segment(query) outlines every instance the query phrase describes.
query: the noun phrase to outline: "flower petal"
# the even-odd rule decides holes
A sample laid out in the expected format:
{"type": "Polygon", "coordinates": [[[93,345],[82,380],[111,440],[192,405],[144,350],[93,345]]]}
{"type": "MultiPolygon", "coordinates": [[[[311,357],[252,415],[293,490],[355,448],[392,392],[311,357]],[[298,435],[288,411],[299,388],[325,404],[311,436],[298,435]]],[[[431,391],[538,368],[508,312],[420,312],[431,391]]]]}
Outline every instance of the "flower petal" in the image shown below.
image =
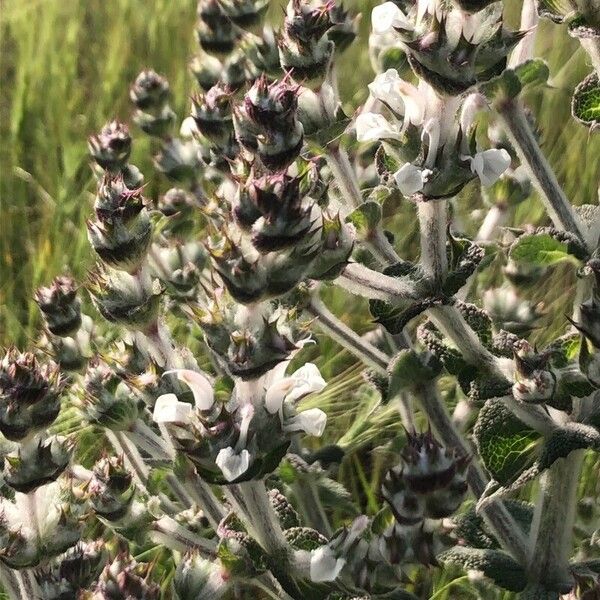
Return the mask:
{"type": "Polygon", "coordinates": [[[334,581],[338,576],[345,564],[345,559],[340,558],[336,558],[332,550],[327,546],[323,546],[311,552],[310,567],[310,579],[314,582],[325,582],[334,581]]]}
{"type": "Polygon", "coordinates": [[[198,372],[186,369],[173,369],[164,373],[167,374],[175,374],[179,380],[185,383],[191,390],[193,394],[196,407],[200,410],[208,410],[214,405],[214,393],[212,385],[206,377],[198,372]]]}
{"type": "Polygon", "coordinates": [[[391,123],[383,116],[376,113],[368,112],[358,115],[355,123],[357,140],[360,142],[366,142],[377,141],[381,139],[400,139],[401,135],[398,127],[391,123]]]}
{"type": "Polygon", "coordinates": [[[396,113],[401,116],[404,112],[404,103],[398,89],[398,84],[400,80],[397,70],[392,68],[382,73],[378,74],[374,80],[368,85],[371,95],[378,100],[384,103],[396,113]]]}
{"type": "Polygon", "coordinates": [[[267,390],[265,396],[265,408],[269,413],[274,414],[278,412],[282,407],[285,397],[294,386],[294,381],[291,377],[287,377],[272,384],[267,390]]]}
{"type": "Polygon", "coordinates": [[[426,181],[425,178],[426,172],[411,163],[405,163],[394,175],[394,179],[399,189],[403,195],[408,197],[422,190],[426,181]]]}
{"type": "Polygon", "coordinates": [[[413,29],[412,25],[397,5],[392,2],[384,2],[386,3],[374,7],[371,14],[372,31],[377,34],[384,34],[396,28],[411,30],[413,29]]]}
{"type": "Polygon", "coordinates": [[[240,453],[236,453],[232,447],[227,447],[219,451],[215,461],[221,470],[224,476],[227,481],[233,481],[237,479],[248,470],[250,463],[250,455],[247,449],[243,449],[240,453]]]}
{"type": "Polygon", "coordinates": [[[286,394],[285,401],[293,402],[311,393],[321,391],[327,384],[321,375],[317,366],[312,363],[307,363],[292,374],[291,377],[294,383],[293,388],[286,394]]]}
{"type": "Polygon", "coordinates": [[[508,152],[504,149],[490,149],[482,152],[478,152],[475,156],[471,158],[471,171],[478,176],[483,186],[491,186],[509,166],[511,162],[511,158],[508,152]]]}
{"type": "Polygon", "coordinates": [[[158,423],[185,423],[189,422],[192,411],[192,406],[188,403],[180,402],[175,394],[170,393],[162,395],[156,400],[153,413],[153,420],[158,423]]]}
{"type": "Polygon", "coordinates": [[[285,423],[284,428],[287,432],[302,431],[313,436],[319,437],[322,435],[326,425],[327,419],[326,413],[320,409],[316,408],[312,409],[308,409],[301,412],[285,423]]]}

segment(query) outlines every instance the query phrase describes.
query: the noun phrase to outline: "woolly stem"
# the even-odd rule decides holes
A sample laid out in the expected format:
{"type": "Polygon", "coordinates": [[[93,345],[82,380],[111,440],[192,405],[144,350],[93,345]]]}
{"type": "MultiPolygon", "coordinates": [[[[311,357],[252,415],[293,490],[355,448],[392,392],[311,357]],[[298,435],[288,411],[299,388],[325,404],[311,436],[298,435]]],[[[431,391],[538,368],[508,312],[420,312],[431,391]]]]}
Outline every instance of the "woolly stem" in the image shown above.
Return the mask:
{"type": "Polygon", "coordinates": [[[507,99],[498,105],[498,111],[506,126],[512,142],[522,163],[526,168],[532,181],[540,193],[545,207],[551,219],[556,227],[576,235],[582,240],[586,239],[582,232],[579,220],[569,201],[561,188],[551,167],[541,150],[521,105],[517,100],[507,99]]]}
{"type": "Polygon", "coordinates": [[[396,304],[404,300],[414,300],[419,298],[419,294],[413,281],[406,277],[391,277],[370,269],[359,263],[351,263],[346,266],[339,277],[335,280],[336,284],[354,294],[370,299],[382,300],[391,303],[396,304]]]}
{"type": "Polygon", "coordinates": [[[8,596],[9,600],[21,600],[21,589],[19,584],[19,580],[17,576],[18,572],[6,566],[0,561],[0,583],[4,591],[8,596]]]}
{"type": "Polygon", "coordinates": [[[420,228],[420,237],[421,253],[420,262],[423,269],[434,285],[435,289],[440,289],[446,277],[448,266],[446,247],[447,209],[447,200],[424,200],[418,202],[418,216],[420,228]]]}
{"type": "Polygon", "coordinates": [[[306,311],[318,319],[317,324],[324,332],[346,349],[357,357],[363,362],[375,369],[382,374],[386,374],[389,361],[389,357],[374,346],[363,339],[352,329],[339,320],[324,304],[318,297],[314,297],[306,308],[306,311]]]}
{"type": "Polygon", "coordinates": [[[536,505],[530,538],[532,546],[531,561],[529,565],[529,573],[533,581],[544,583],[545,587],[565,592],[572,588],[573,580],[569,570],[569,559],[572,546],[572,536],[575,517],[577,497],[576,493],[584,454],[584,450],[576,450],[566,457],[557,460],[543,475],[540,492],[540,496],[536,505]]]}
{"type": "Polygon", "coordinates": [[[190,531],[168,516],[163,516],[157,520],[151,525],[153,538],[156,542],[161,543],[176,551],[185,552],[191,549],[197,550],[201,555],[207,558],[214,558],[216,555],[216,545],[214,541],[203,538],[190,531]]]}

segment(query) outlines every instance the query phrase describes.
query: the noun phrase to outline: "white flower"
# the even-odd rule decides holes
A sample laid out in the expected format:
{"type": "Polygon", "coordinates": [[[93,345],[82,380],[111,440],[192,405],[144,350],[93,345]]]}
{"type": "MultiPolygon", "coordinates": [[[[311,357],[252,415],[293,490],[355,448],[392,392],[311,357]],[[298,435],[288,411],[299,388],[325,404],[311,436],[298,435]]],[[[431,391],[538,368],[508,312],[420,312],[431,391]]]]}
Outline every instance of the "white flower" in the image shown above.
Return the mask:
{"type": "Polygon", "coordinates": [[[284,402],[293,402],[313,392],[318,392],[324,388],[326,384],[317,367],[312,363],[307,363],[288,377],[284,377],[272,383],[265,393],[265,408],[269,413],[274,414],[281,411],[284,402]]]}
{"type": "Polygon", "coordinates": [[[471,164],[471,171],[478,176],[483,186],[491,186],[509,166],[511,162],[510,154],[504,149],[490,149],[476,153],[474,157],[467,157],[471,164]]]}
{"type": "Polygon", "coordinates": [[[366,142],[377,141],[381,139],[393,139],[400,140],[402,135],[397,125],[390,123],[385,117],[376,113],[369,112],[361,114],[357,117],[355,127],[358,142],[366,142]]]}
{"type": "Polygon", "coordinates": [[[197,132],[197,127],[194,118],[190,116],[183,120],[180,129],[180,135],[184,140],[189,140],[194,138],[194,133],[197,132]]]}
{"type": "Polygon", "coordinates": [[[322,546],[311,552],[310,567],[310,577],[313,582],[325,582],[334,581],[338,576],[345,564],[345,559],[336,557],[331,549],[327,546],[322,546]]]}
{"type": "Polygon", "coordinates": [[[404,113],[404,103],[398,91],[398,84],[400,78],[396,69],[389,69],[383,73],[381,73],[367,86],[372,96],[384,103],[400,116],[404,113]]]}
{"type": "Polygon", "coordinates": [[[422,190],[431,172],[427,169],[421,169],[410,163],[405,163],[399,170],[394,173],[394,179],[399,189],[403,195],[408,197],[422,190]]]}
{"type": "Polygon", "coordinates": [[[237,479],[248,470],[250,463],[250,455],[247,449],[243,449],[237,454],[232,447],[227,447],[219,451],[215,461],[221,470],[226,480],[231,482],[237,479]]]}
{"type": "Polygon", "coordinates": [[[327,420],[327,416],[325,412],[317,408],[316,408],[303,411],[285,422],[284,430],[289,432],[302,431],[313,436],[320,437],[322,434],[325,428],[327,420]]]}
{"type": "Polygon", "coordinates": [[[372,27],[373,32],[377,34],[384,34],[395,28],[412,30],[412,25],[396,4],[392,2],[386,2],[373,8],[371,15],[372,27]]]}
{"type": "Polygon", "coordinates": [[[196,408],[200,410],[208,410],[214,405],[214,392],[211,384],[205,376],[197,372],[186,369],[173,369],[175,370],[166,371],[164,375],[174,373],[179,380],[185,383],[192,390],[196,408]]]}
{"type": "Polygon", "coordinates": [[[153,420],[157,423],[186,423],[190,420],[192,412],[192,408],[191,404],[184,402],[180,402],[175,394],[169,393],[160,396],[156,401],[153,413],[153,420]]]}

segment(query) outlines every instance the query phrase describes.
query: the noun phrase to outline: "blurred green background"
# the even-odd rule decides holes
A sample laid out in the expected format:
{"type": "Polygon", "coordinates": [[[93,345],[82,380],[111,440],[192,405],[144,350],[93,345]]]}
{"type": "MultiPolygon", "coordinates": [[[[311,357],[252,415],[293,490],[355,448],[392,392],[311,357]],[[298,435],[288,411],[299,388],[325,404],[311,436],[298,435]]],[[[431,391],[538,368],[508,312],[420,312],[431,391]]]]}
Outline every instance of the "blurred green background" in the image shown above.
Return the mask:
{"type": "MultiPolygon", "coordinates": [[[[89,213],[93,182],[86,151],[86,138],[113,117],[129,120],[128,87],[138,72],[148,66],[168,76],[173,90],[173,104],[182,119],[186,115],[193,86],[187,63],[194,51],[195,0],[0,0],[0,342],[0,346],[15,342],[22,347],[36,335],[37,308],[31,301],[32,290],[66,268],[81,279],[92,260],[83,224],[89,213]]],[[[538,54],[550,61],[553,88],[534,92],[527,101],[539,119],[543,146],[570,198],[575,204],[596,202],[600,160],[600,136],[592,137],[569,118],[570,92],[588,71],[583,53],[563,28],[545,23],[538,39],[538,54]]],[[[366,95],[366,84],[373,77],[365,50],[372,1],[354,0],[347,4],[361,14],[361,43],[347,52],[339,71],[345,107],[351,113],[366,95]]],[[[148,140],[135,130],[134,162],[149,176],[151,172],[148,140]]],[[[538,202],[534,199],[520,207],[518,217],[520,221],[544,219],[538,202]]],[[[408,229],[397,237],[414,242],[412,217],[403,221],[408,229]]],[[[508,2],[510,17],[515,24],[519,1],[508,2]]],[[[150,181],[149,194],[157,194],[159,183],[150,181]]],[[[272,11],[277,14],[281,2],[273,2],[272,11]]],[[[469,215],[473,206],[465,204],[465,214],[469,215]]]]}

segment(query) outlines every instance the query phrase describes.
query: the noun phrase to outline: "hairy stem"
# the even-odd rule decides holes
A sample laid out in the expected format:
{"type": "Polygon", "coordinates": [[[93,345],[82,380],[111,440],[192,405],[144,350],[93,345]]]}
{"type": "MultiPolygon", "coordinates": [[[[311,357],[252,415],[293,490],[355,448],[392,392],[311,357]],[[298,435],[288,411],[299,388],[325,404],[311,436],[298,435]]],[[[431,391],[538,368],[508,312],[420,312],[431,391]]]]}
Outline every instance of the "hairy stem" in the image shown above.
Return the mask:
{"type": "Polygon", "coordinates": [[[168,516],[163,516],[157,520],[151,525],[153,538],[159,543],[163,544],[174,550],[181,552],[185,552],[193,549],[197,551],[203,556],[207,558],[214,558],[216,555],[216,542],[199,536],[184,527],[168,516]]]}
{"type": "Polygon", "coordinates": [[[420,228],[421,266],[434,285],[435,289],[440,289],[447,274],[448,264],[446,248],[447,200],[418,201],[418,215],[420,228]]]}
{"type": "Polygon", "coordinates": [[[21,600],[21,588],[19,584],[19,579],[17,576],[18,572],[6,566],[0,561],[0,584],[10,600],[21,600]]]}
{"type": "Polygon", "coordinates": [[[509,135],[523,165],[527,168],[529,176],[540,193],[541,198],[550,217],[556,227],[563,230],[577,235],[581,240],[585,240],[579,220],[569,201],[562,190],[550,165],[541,150],[521,105],[518,100],[509,99],[499,104],[498,110],[507,128],[509,135]]]}
{"type": "Polygon", "coordinates": [[[342,322],[332,313],[329,310],[319,298],[314,297],[306,308],[306,311],[318,319],[317,324],[324,332],[358,358],[363,362],[381,373],[386,374],[389,362],[389,357],[374,346],[360,337],[356,332],[342,322]]]}
{"type": "Polygon", "coordinates": [[[405,277],[391,277],[370,269],[359,263],[351,263],[346,266],[340,276],[336,279],[335,283],[353,294],[367,298],[381,300],[395,304],[407,300],[414,300],[420,297],[413,281],[405,277]]]}
{"type": "Polygon", "coordinates": [[[563,591],[571,590],[573,581],[569,569],[569,558],[572,547],[572,537],[577,498],[576,494],[584,451],[578,450],[558,460],[544,473],[530,537],[533,548],[529,568],[530,577],[537,582],[543,582],[546,587],[563,591]]]}

